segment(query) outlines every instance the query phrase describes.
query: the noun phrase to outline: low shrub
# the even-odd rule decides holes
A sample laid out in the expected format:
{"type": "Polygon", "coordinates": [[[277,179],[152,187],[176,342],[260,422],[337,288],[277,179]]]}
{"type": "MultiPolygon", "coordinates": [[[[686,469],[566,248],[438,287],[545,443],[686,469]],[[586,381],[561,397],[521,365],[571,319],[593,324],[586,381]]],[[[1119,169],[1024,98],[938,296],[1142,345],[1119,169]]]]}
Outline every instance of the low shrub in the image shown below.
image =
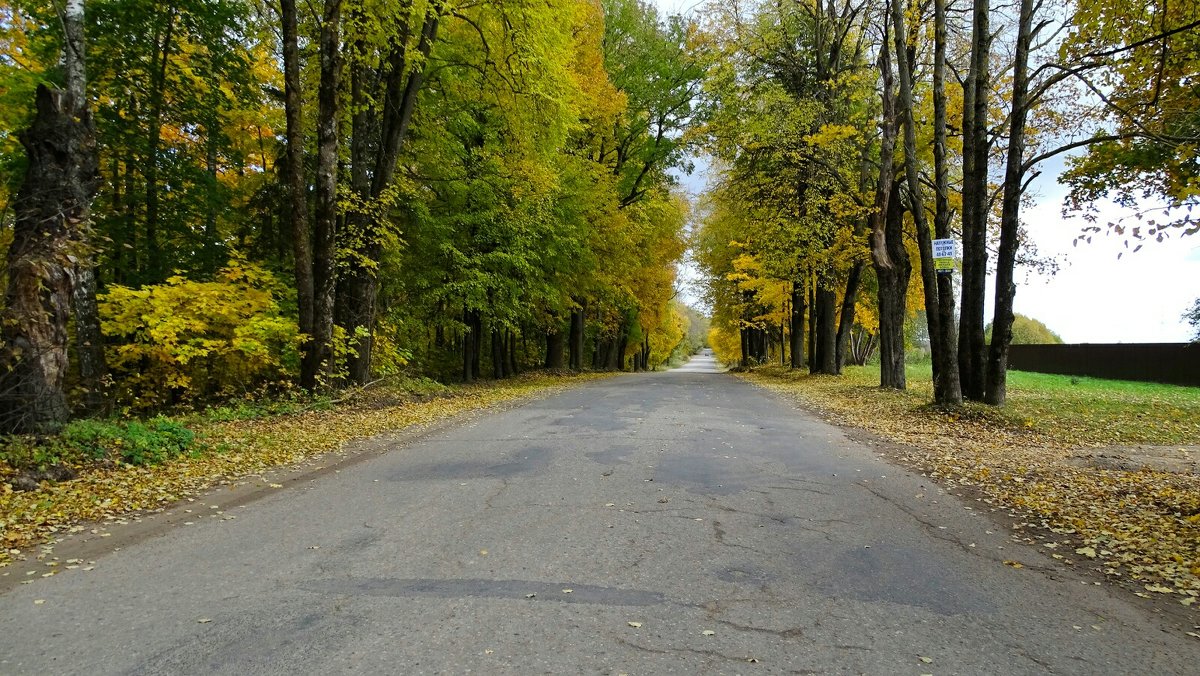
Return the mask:
{"type": "Polygon", "coordinates": [[[284,286],[267,271],[234,258],[212,281],[202,282],[174,276],[162,284],[135,289],[117,286],[98,298],[103,332],[108,340],[108,357],[118,404],[139,411],[223,399],[262,389],[271,384],[289,384],[298,368],[301,337],[294,320],[286,316],[281,307],[284,286]]]}
{"type": "Polygon", "coordinates": [[[103,460],[118,461],[133,465],[157,464],[196,448],[196,435],[189,429],[167,418],[156,418],[144,422],[136,421],[123,422],[80,420],[68,424],[57,437],[9,436],[0,441],[0,459],[16,470],[44,470],[48,468],[103,460]]]}

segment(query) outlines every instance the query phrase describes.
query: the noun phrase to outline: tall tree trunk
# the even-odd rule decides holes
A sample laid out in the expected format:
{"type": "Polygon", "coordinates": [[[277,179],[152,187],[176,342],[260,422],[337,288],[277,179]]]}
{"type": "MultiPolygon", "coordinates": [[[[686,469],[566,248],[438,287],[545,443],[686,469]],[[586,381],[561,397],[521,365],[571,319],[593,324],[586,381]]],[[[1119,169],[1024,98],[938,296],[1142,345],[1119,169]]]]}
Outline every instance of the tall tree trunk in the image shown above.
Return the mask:
{"type": "Polygon", "coordinates": [[[988,127],[990,47],[989,0],[974,0],[971,58],[970,71],[964,86],[963,133],[962,244],[962,294],[959,327],[959,363],[963,394],[968,400],[983,401],[985,386],[985,294],[988,252],[986,247],[987,239],[988,164],[989,150],[988,127]]]}
{"type": "Polygon", "coordinates": [[[892,69],[885,22],[885,37],[880,47],[878,62],[882,83],[882,110],[881,121],[880,166],[871,221],[870,245],[873,265],[878,283],[879,329],[881,373],[880,387],[893,389],[905,389],[906,385],[903,329],[906,303],[909,263],[908,255],[903,243],[902,211],[899,206],[894,179],[894,154],[897,131],[892,69]]]}
{"type": "Polygon", "coordinates": [[[611,351],[611,343],[610,339],[597,337],[596,342],[596,347],[594,353],[593,368],[599,370],[603,370],[608,367],[609,359],[609,354],[611,351]]]}
{"type": "Polygon", "coordinates": [[[0,324],[3,345],[0,349],[0,430],[7,432],[49,432],[58,430],[70,416],[62,388],[68,365],[68,322],[73,295],[73,249],[82,241],[90,204],[98,184],[98,165],[93,121],[85,103],[77,103],[70,94],[39,86],[36,95],[36,114],[30,128],[19,136],[28,158],[25,176],[16,196],[13,238],[7,257],[8,281],[0,324]]]}
{"type": "MultiPolygon", "coordinates": [[[[353,348],[347,355],[346,378],[349,383],[364,384],[370,380],[370,370],[373,346],[376,303],[379,291],[377,274],[375,270],[355,263],[347,269],[343,269],[337,282],[336,301],[337,323],[346,329],[353,348]]],[[[374,260],[379,258],[382,247],[371,243],[362,255],[374,260]]]]}
{"type": "Polygon", "coordinates": [[[987,360],[985,402],[995,406],[1004,405],[1006,398],[1007,357],[1012,336],[1011,332],[1014,316],[1013,306],[1016,289],[1014,278],[1016,254],[1019,247],[1020,204],[1025,174],[1023,170],[1029,82],[1028,61],[1033,28],[1034,0],[1021,0],[1014,66],[1009,140],[1002,205],[1000,243],[997,259],[997,272],[992,337],[987,360]]]}
{"type": "MultiPolygon", "coordinates": [[[[92,183],[86,190],[86,203],[80,205],[77,226],[72,233],[76,243],[72,307],[75,319],[76,347],[79,363],[80,386],[84,391],[84,409],[91,413],[101,412],[105,405],[103,378],[107,370],[96,296],[98,291],[96,252],[91,242],[90,205],[98,183],[92,183]]],[[[85,10],[83,0],[67,0],[63,14],[66,93],[71,106],[70,115],[76,120],[90,119],[86,89],[86,55],[85,10]]],[[[95,146],[94,131],[77,127],[74,131],[86,134],[86,138],[76,138],[76,149],[90,156],[74,158],[84,166],[98,166],[99,161],[95,146]]],[[[114,200],[118,203],[113,213],[119,213],[119,176],[114,172],[114,200]]]]}
{"type": "Polygon", "coordinates": [[[506,339],[508,359],[508,365],[507,369],[510,376],[515,376],[519,374],[519,367],[517,355],[517,337],[510,329],[506,334],[506,339]]]}
{"type": "MultiPolygon", "coordinates": [[[[139,200],[135,199],[137,175],[133,167],[137,164],[135,152],[131,145],[125,158],[124,175],[124,208],[121,218],[121,225],[125,235],[124,239],[126,259],[126,274],[124,284],[140,283],[142,277],[141,273],[143,259],[140,252],[137,213],[139,200]]],[[[138,114],[136,110],[136,98],[131,105],[131,118],[136,119],[138,114]]]]}
{"type": "Polygon", "coordinates": [[[471,312],[471,320],[470,331],[474,337],[474,348],[472,356],[472,368],[473,372],[477,378],[482,376],[482,370],[481,366],[482,362],[483,323],[481,314],[477,309],[471,312]]]}
{"type": "MultiPolygon", "coordinates": [[[[110,166],[112,177],[110,200],[110,211],[117,220],[116,231],[121,239],[121,245],[113,247],[109,257],[110,263],[110,279],[119,284],[125,284],[127,279],[128,259],[127,248],[132,244],[124,238],[128,235],[125,219],[122,195],[124,186],[123,163],[115,152],[111,157],[110,166]]],[[[117,115],[121,114],[118,108],[117,115]]]]}
{"type": "MultiPolygon", "coordinates": [[[[951,212],[948,199],[949,191],[948,167],[946,146],[947,124],[945,81],[946,59],[946,0],[935,0],[935,53],[933,79],[934,115],[935,205],[934,233],[937,238],[949,238],[951,212]]],[[[934,271],[937,303],[938,344],[941,357],[935,390],[935,398],[939,403],[957,405],[963,401],[958,358],[958,344],[955,323],[954,287],[951,272],[941,273],[934,271]]]]}
{"type": "Polygon", "coordinates": [[[807,331],[808,335],[807,348],[807,362],[810,367],[810,374],[812,366],[815,362],[815,355],[817,342],[816,337],[817,316],[816,301],[815,297],[816,282],[815,275],[811,272],[807,273],[808,283],[806,284],[808,296],[807,305],[809,309],[808,316],[807,331]]]}
{"type": "Polygon", "coordinates": [[[341,65],[340,36],[341,0],[326,0],[318,45],[320,76],[318,92],[317,141],[317,161],[315,195],[316,205],[313,232],[313,276],[314,292],[313,337],[318,368],[328,374],[334,366],[332,362],[332,348],[336,283],[337,177],[338,170],[341,65]]]}
{"type": "Polygon", "coordinates": [[[570,368],[577,371],[583,369],[583,359],[584,345],[586,301],[578,308],[571,311],[569,334],[569,356],[570,368]]]}
{"type": "MultiPolygon", "coordinates": [[[[913,106],[912,54],[908,46],[904,7],[901,0],[891,0],[893,32],[897,52],[898,92],[898,106],[902,116],[904,132],[904,163],[910,210],[915,224],[921,263],[921,275],[924,289],[926,312],[933,363],[935,401],[941,404],[960,404],[962,399],[957,372],[958,367],[951,327],[943,326],[939,303],[953,303],[953,298],[940,299],[936,272],[934,268],[931,233],[927,221],[919,174],[913,106]]],[[[942,98],[942,123],[944,136],[944,97],[942,98]]],[[[941,151],[944,160],[944,138],[941,151]]],[[[935,155],[940,150],[935,147],[935,155]]]]}
{"type": "Polygon", "coordinates": [[[858,289],[860,284],[863,265],[862,260],[856,260],[852,265],[848,275],[845,292],[839,317],[836,342],[836,349],[835,372],[840,375],[850,353],[850,339],[854,324],[858,289]]]}
{"type": "Polygon", "coordinates": [[[165,271],[165,260],[159,231],[160,219],[160,206],[158,176],[158,160],[165,103],[166,75],[170,59],[177,9],[173,4],[166,13],[166,23],[162,34],[161,47],[156,40],[156,52],[150,92],[151,117],[149,123],[144,170],[145,186],[145,236],[147,247],[147,279],[154,283],[162,281],[165,271]]]}
{"type": "Polygon", "coordinates": [[[321,361],[318,348],[315,341],[313,265],[309,226],[304,149],[302,102],[298,40],[298,19],[295,0],[281,0],[285,97],[286,145],[286,168],[288,176],[288,200],[292,226],[293,264],[298,306],[298,328],[306,338],[302,345],[301,386],[310,391],[315,389],[321,361]]]}
{"type": "MultiPolygon", "coordinates": [[[[787,325],[790,319],[781,319],[779,326],[779,344],[780,348],[779,359],[780,368],[787,367],[787,356],[789,344],[789,339],[787,331],[787,325]]],[[[790,311],[786,306],[786,301],[785,304],[784,313],[790,313],[790,311]]]]}
{"type": "Polygon", "coordinates": [[[810,373],[836,374],[836,292],[830,285],[831,280],[822,277],[818,279],[815,301],[813,311],[816,321],[814,340],[815,344],[815,353],[813,362],[810,366],[810,373]]]}
{"type": "Polygon", "coordinates": [[[503,336],[503,332],[498,329],[492,329],[491,334],[492,362],[493,378],[498,379],[506,378],[508,374],[506,368],[506,356],[503,336]]]}
{"type": "Polygon", "coordinates": [[[83,401],[84,410],[89,413],[98,413],[104,410],[107,403],[103,383],[107,368],[97,302],[97,279],[94,253],[87,242],[81,242],[88,249],[81,253],[75,268],[75,281],[73,291],[73,310],[75,318],[76,348],[79,364],[80,385],[84,391],[83,401]]]}
{"type": "Polygon", "coordinates": [[[566,341],[562,331],[558,330],[546,331],[546,365],[547,369],[562,369],[563,365],[563,360],[566,350],[566,341]]]}
{"type": "Polygon", "coordinates": [[[560,330],[555,329],[547,332],[546,337],[546,356],[544,364],[547,369],[562,369],[564,366],[565,338],[563,334],[560,330]]]}
{"type": "Polygon", "coordinates": [[[791,308],[790,317],[790,368],[796,369],[805,366],[806,359],[805,340],[805,322],[806,296],[804,284],[793,281],[790,299],[791,308]]]}
{"type": "MultiPolygon", "coordinates": [[[[411,122],[420,89],[423,83],[425,63],[435,41],[445,2],[434,0],[427,8],[415,46],[415,63],[408,61],[412,55],[411,32],[407,24],[401,25],[391,47],[387,80],[383,100],[383,110],[380,120],[380,138],[371,179],[369,197],[372,202],[379,200],[390,186],[394,177],[402,145],[411,122]]],[[[375,265],[360,267],[352,272],[346,286],[346,330],[359,336],[349,358],[348,370],[351,382],[364,383],[369,379],[378,289],[377,268],[382,256],[383,225],[364,221],[358,224],[368,244],[360,254],[375,265]]]]}
{"type": "Polygon", "coordinates": [[[218,132],[215,122],[211,122],[205,126],[205,153],[206,187],[205,219],[203,249],[203,268],[205,273],[211,275],[221,267],[221,243],[218,231],[219,187],[217,154],[218,132]]]}
{"type": "MultiPolygon", "coordinates": [[[[344,228],[342,232],[364,248],[339,271],[335,295],[335,322],[345,329],[353,347],[347,355],[346,378],[347,383],[363,384],[369,381],[372,342],[374,300],[377,293],[374,269],[361,260],[378,261],[381,248],[375,239],[370,215],[363,210],[349,210],[343,217],[344,228]]],[[[350,69],[350,99],[352,108],[350,136],[350,189],[364,203],[371,199],[372,172],[376,169],[371,163],[371,153],[379,129],[372,122],[367,90],[368,67],[362,60],[353,60],[350,69]]],[[[366,48],[360,44],[355,47],[358,52],[366,48]]]]}
{"type": "Polygon", "coordinates": [[[739,331],[740,343],[740,364],[741,368],[748,368],[750,364],[750,354],[749,331],[748,327],[742,326],[739,331]]]}
{"type": "Polygon", "coordinates": [[[879,313],[880,331],[879,344],[881,368],[881,387],[902,390],[906,388],[905,332],[904,327],[907,314],[907,294],[911,271],[911,265],[908,252],[903,243],[903,209],[898,185],[894,182],[882,207],[887,211],[883,216],[887,255],[889,263],[888,267],[877,266],[879,290],[879,313]]]}
{"type": "Polygon", "coordinates": [[[474,381],[478,374],[476,354],[478,350],[478,334],[475,327],[474,313],[464,308],[463,313],[463,322],[464,326],[462,351],[463,363],[462,375],[464,383],[470,383],[474,381]]]}

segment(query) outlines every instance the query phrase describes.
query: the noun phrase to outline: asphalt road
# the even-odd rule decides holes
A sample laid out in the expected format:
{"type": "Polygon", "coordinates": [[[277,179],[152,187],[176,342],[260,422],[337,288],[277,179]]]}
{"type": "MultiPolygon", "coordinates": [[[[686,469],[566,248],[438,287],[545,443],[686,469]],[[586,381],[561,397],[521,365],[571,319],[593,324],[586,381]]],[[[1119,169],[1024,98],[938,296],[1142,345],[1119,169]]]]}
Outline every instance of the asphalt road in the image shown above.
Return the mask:
{"type": "Polygon", "coordinates": [[[97,557],[93,571],[78,569],[10,588],[0,599],[0,673],[6,674],[679,673],[1064,674],[1200,674],[1200,644],[1128,596],[1056,567],[1052,559],[1012,542],[1000,524],[922,478],[883,461],[871,447],[698,359],[676,372],[619,376],[445,428],[340,470],[304,478],[227,513],[217,492],[190,505],[237,518],[201,518],[97,557]]]}

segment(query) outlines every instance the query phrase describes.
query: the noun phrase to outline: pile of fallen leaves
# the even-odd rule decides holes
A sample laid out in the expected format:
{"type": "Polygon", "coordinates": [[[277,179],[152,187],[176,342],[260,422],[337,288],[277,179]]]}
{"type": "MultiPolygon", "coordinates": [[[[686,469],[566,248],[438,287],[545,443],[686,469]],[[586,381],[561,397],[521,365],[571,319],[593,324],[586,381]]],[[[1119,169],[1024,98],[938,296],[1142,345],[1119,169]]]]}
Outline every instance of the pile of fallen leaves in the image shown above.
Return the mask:
{"type": "MultiPolygon", "coordinates": [[[[1124,408],[1107,403],[1107,414],[1095,414],[1089,425],[1054,420],[1055,412],[1036,413],[1018,404],[1022,396],[1052,401],[1060,394],[1042,391],[1059,385],[1042,383],[1027,393],[1010,389],[1010,406],[1000,410],[971,403],[953,410],[930,407],[931,389],[922,381],[903,393],[878,389],[878,369],[851,369],[843,377],[809,376],[777,369],[758,370],[741,376],[759,385],[784,394],[835,422],[864,429],[900,445],[895,452],[902,460],[951,488],[973,487],[987,504],[1006,510],[1018,520],[1014,527],[1018,539],[1044,547],[1048,555],[1066,564],[1094,566],[1112,579],[1129,583],[1139,595],[1171,594],[1185,606],[1200,606],[1200,477],[1192,472],[1172,472],[1141,468],[1099,467],[1077,461],[1079,448],[1115,443],[1173,442],[1182,445],[1179,425],[1151,426],[1168,439],[1147,439],[1145,427],[1122,434],[1124,415],[1137,419],[1139,402],[1129,400],[1124,408]]],[[[1176,404],[1187,425],[1200,424],[1200,408],[1189,400],[1176,404]]],[[[1193,445],[1200,441],[1200,435],[1183,428],[1193,445]]]]}
{"type": "MultiPolygon", "coordinates": [[[[434,398],[389,395],[385,387],[366,392],[328,410],[313,410],[258,419],[193,423],[193,427],[206,449],[152,466],[115,465],[74,467],[79,477],[58,483],[46,481],[36,490],[14,492],[8,483],[0,482],[0,566],[5,565],[40,541],[83,529],[81,523],[118,519],[135,512],[160,510],[187,496],[274,468],[289,465],[341,448],[342,443],[412,426],[430,423],[462,413],[549,393],[600,375],[557,375],[531,374],[512,379],[473,386],[449,388],[434,398]]],[[[13,475],[11,468],[0,466],[0,474],[13,475]]]]}

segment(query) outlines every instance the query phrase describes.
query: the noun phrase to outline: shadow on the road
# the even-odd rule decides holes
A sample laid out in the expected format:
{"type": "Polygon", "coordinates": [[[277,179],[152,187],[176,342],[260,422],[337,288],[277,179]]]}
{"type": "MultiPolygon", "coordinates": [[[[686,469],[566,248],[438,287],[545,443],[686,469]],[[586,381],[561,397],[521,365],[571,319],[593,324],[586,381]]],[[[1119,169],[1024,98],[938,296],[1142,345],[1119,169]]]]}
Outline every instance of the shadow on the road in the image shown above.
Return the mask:
{"type": "Polygon", "coordinates": [[[391,481],[455,480],[486,478],[508,478],[536,473],[548,466],[552,459],[551,449],[540,447],[530,447],[521,451],[517,456],[492,462],[480,460],[464,461],[452,461],[418,464],[388,476],[391,481]]]}

